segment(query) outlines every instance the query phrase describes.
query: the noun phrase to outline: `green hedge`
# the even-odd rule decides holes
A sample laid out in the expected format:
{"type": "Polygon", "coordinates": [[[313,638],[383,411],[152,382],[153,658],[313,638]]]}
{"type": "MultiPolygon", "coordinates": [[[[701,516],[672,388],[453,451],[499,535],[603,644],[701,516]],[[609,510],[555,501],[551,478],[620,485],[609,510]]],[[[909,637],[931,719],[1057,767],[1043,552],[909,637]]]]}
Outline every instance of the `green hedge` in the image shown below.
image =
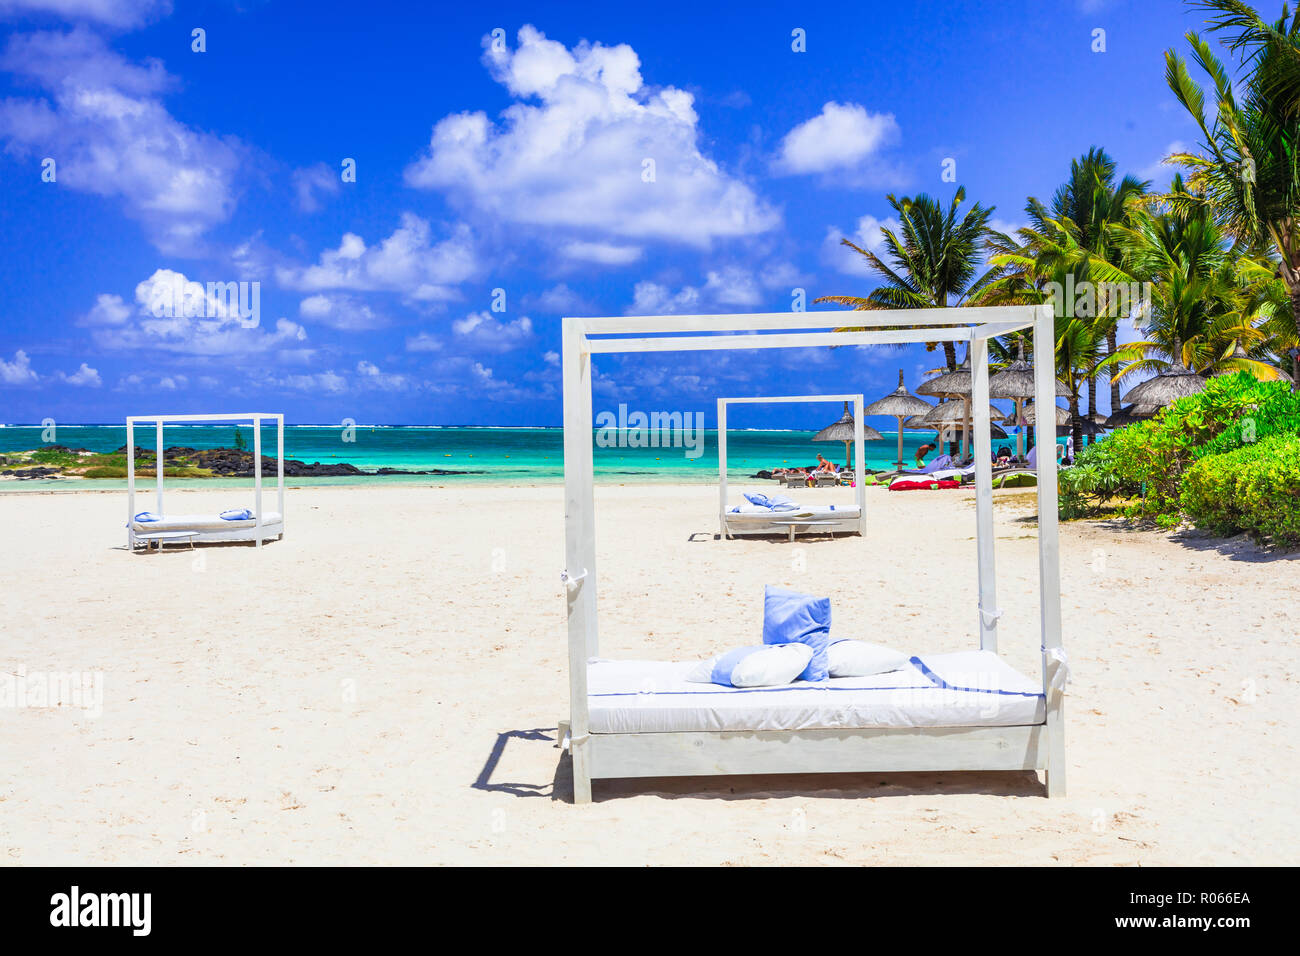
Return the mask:
{"type": "Polygon", "coordinates": [[[1300,545],[1300,434],[1272,435],[1261,441],[1224,453],[1202,457],[1184,476],[1179,506],[1198,526],[1219,534],[1250,532],[1276,545],[1289,546],[1300,545]]]}
{"type": "Polygon", "coordinates": [[[1176,401],[1152,419],[1120,429],[1078,454],[1075,467],[1061,472],[1061,516],[1069,519],[1094,512],[1099,504],[1115,498],[1127,499],[1125,514],[1151,519],[1163,526],[1173,526],[1187,517],[1206,528],[1232,534],[1246,529],[1277,543],[1295,544],[1293,511],[1299,506],[1294,485],[1293,444],[1300,440],[1300,397],[1285,382],[1260,382],[1246,372],[1212,379],[1201,393],[1176,401]]]}

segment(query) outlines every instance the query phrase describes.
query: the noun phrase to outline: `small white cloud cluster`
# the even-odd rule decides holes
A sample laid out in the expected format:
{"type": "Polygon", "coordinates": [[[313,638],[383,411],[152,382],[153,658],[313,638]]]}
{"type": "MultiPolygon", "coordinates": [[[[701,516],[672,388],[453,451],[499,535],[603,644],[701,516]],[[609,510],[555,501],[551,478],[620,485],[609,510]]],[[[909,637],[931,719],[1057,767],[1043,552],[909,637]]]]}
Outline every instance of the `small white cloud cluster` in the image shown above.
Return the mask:
{"type": "Polygon", "coordinates": [[[277,281],[287,288],[309,292],[336,290],[398,292],[416,301],[435,301],[455,298],[457,294],[453,287],[477,274],[479,269],[472,236],[468,226],[459,223],[444,240],[435,241],[430,222],[407,212],[394,232],[374,246],[368,246],[362,237],[354,233],[344,233],[338,248],[324,251],[315,266],[281,266],[276,271],[277,281]]]}
{"type": "Polygon", "coordinates": [[[783,139],[776,162],[778,171],[794,174],[827,173],[837,170],[851,170],[859,167],[883,147],[896,141],[899,135],[899,127],[893,114],[873,114],[860,104],[827,102],[821,113],[792,129],[783,139]]]}

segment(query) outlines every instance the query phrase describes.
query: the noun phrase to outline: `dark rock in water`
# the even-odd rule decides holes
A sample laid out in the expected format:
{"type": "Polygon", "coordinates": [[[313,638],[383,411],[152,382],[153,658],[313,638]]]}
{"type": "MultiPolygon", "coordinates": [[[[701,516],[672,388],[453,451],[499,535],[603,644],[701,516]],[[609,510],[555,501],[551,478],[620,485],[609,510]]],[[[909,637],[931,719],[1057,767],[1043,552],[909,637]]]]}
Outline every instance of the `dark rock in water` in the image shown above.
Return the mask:
{"type": "MultiPolygon", "coordinates": [[[[211,471],[215,477],[253,477],[253,457],[251,452],[229,448],[199,449],[183,446],[164,447],[164,466],[183,467],[187,465],[211,471]]],[[[343,462],[322,463],[318,461],[310,463],[286,458],[284,462],[285,477],[323,477],[373,475],[433,475],[437,476],[479,474],[486,473],[481,471],[460,471],[439,469],[413,470],[381,468],[373,472],[366,471],[352,464],[343,462]]],[[[276,460],[263,454],[261,466],[263,477],[276,477],[276,460]]],[[[137,444],[134,458],[153,461],[155,452],[137,444]]],[[[123,445],[116,453],[125,454],[127,448],[123,445]]]]}
{"type": "Polygon", "coordinates": [[[25,469],[4,469],[0,474],[11,475],[20,480],[61,477],[61,470],[56,467],[49,467],[39,466],[25,469]]]}

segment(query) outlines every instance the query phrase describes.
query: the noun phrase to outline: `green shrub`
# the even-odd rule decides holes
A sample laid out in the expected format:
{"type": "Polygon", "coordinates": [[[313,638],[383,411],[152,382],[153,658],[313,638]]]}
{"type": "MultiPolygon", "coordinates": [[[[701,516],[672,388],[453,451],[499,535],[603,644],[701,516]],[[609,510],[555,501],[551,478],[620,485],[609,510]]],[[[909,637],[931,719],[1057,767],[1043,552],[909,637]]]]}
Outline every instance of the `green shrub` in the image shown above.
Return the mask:
{"type": "Polygon", "coordinates": [[[1286,501],[1290,441],[1300,440],[1300,397],[1285,382],[1260,382],[1247,372],[1210,379],[1203,391],[1173,403],[1150,420],[1116,430],[1078,455],[1075,467],[1060,473],[1061,517],[1073,519],[1095,511],[1099,505],[1113,498],[1130,499],[1124,513],[1152,520],[1162,527],[1174,527],[1186,515],[1205,528],[1229,534],[1247,530],[1280,543],[1289,542],[1294,523],[1295,491],[1286,501]]]}
{"type": "Polygon", "coordinates": [[[1198,526],[1217,534],[1234,534],[1247,531],[1268,542],[1285,547],[1300,545],[1300,434],[1277,434],[1225,453],[1202,457],[1184,476],[1179,506],[1198,526]]]}
{"type": "Polygon", "coordinates": [[[1212,381],[1210,386],[1218,386],[1221,382],[1225,388],[1240,388],[1241,401],[1231,418],[1217,435],[1200,446],[1197,451],[1197,457],[1220,454],[1258,442],[1275,435],[1300,434],[1300,393],[1293,392],[1288,384],[1283,382],[1257,382],[1245,372],[1212,381]]]}

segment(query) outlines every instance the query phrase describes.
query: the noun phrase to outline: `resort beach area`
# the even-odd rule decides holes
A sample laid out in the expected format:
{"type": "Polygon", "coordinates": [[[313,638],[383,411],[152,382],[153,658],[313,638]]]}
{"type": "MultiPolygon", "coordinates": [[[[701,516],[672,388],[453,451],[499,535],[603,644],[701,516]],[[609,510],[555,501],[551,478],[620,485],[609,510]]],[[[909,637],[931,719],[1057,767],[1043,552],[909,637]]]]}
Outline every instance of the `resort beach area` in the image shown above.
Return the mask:
{"type": "MultiPolygon", "coordinates": [[[[1300,784],[1295,775],[1300,648],[1295,639],[1294,555],[1266,552],[1244,539],[1134,529],[1104,520],[1061,523],[1061,628],[1068,637],[1071,679],[1066,699],[1068,795],[1049,801],[1035,771],[834,774],[595,780],[591,806],[573,806],[570,758],[556,747],[556,725],[569,714],[563,568],[564,504],[560,485],[453,484],[288,487],[284,538],[255,552],[250,543],[127,553],[123,492],[18,490],[0,495],[6,647],[30,685],[43,673],[93,672],[99,689],[82,707],[5,706],[0,838],[8,864],[1008,864],[1081,865],[1294,864],[1300,784]]],[[[978,643],[975,504],[969,489],[901,494],[866,488],[866,535],[719,540],[717,488],[698,484],[604,484],[595,487],[601,654],[626,659],[696,661],[760,639],[765,584],[831,597],[834,633],[917,653],[967,650],[978,643]]],[[[1000,654],[1022,674],[1038,674],[1040,641],[1035,490],[994,491],[1000,654]]],[[[231,506],[232,488],[168,486],[168,511],[203,514],[231,506]]],[[[804,503],[850,502],[852,488],[801,489],[804,503]]]]}

